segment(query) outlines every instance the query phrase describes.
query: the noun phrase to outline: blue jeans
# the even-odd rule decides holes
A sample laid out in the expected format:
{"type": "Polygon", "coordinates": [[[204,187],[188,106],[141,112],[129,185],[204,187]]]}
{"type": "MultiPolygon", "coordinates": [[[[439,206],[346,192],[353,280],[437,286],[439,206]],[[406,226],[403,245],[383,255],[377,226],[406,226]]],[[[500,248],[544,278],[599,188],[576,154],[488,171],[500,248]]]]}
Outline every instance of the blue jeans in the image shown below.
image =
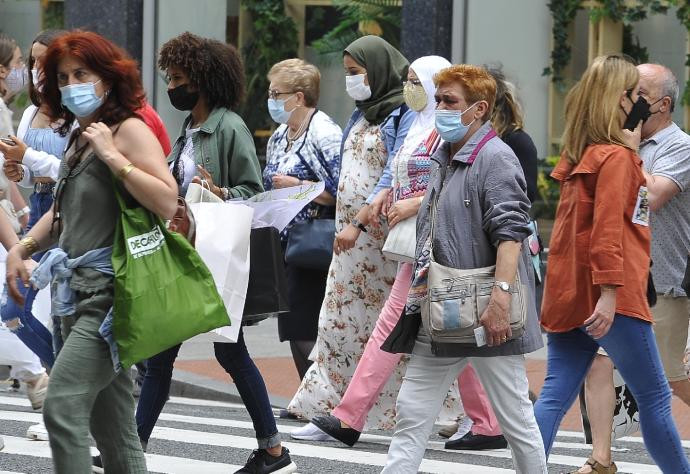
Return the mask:
{"type": "Polygon", "coordinates": [[[0,318],[8,327],[47,367],[52,368],[55,358],[53,347],[53,339],[49,330],[33,315],[31,310],[35,298],[36,292],[29,292],[22,282],[18,281],[17,286],[22,293],[26,300],[24,307],[18,305],[13,299],[8,296],[7,287],[6,285],[2,294],[2,303],[0,309],[0,318]]]}
{"type": "Polygon", "coordinates": [[[562,333],[548,333],[548,346],[547,375],[539,398],[535,405],[535,415],[542,435],[547,457],[551,449],[561,420],[577,396],[599,346],[604,348],[630,389],[638,405],[641,430],[648,452],[663,472],[676,474],[690,473],[690,466],[683,450],[676,427],[671,414],[671,392],[662,367],[651,324],[639,319],[616,314],[609,332],[603,337],[595,341],[581,328],[562,333]]]}
{"type": "MultiPolygon", "coordinates": [[[[216,359],[231,377],[252,420],[260,450],[280,445],[280,438],[264,381],[248,352],[243,337],[243,332],[241,329],[237,343],[214,343],[216,359]]],[[[173,365],[181,345],[177,345],[149,359],[146,363],[146,372],[136,412],[136,419],[139,436],[142,441],[148,442],[158,418],[167,400],[171,384],[173,365]]]]}
{"type": "MultiPolygon", "coordinates": [[[[29,220],[25,232],[28,232],[40,219],[44,214],[50,210],[53,203],[53,196],[52,192],[42,192],[40,193],[34,192],[29,196],[30,210],[29,220]]],[[[36,261],[40,261],[40,259],[45,252],[41,252],[31,257],[36,261]]]]}

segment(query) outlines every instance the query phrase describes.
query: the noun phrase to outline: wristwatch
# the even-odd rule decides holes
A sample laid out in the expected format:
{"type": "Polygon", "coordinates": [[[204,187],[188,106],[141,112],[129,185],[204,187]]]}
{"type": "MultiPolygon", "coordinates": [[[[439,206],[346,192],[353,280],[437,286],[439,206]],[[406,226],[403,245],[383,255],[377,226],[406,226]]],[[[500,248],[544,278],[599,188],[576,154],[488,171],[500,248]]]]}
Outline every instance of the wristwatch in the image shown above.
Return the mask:
{"type": "Polygon", "coordinates": [[[509,283],[504,281],[495,281],[493,286],[497,287],[503,291],[509,293],[511,293],[511,289],[512,289],[509,283]]]}
{"type": "Polygon", "coordinates": [[[363,232],[367,233],[368,232],[366,226],[363,225],[357,218],[353,218],[350,223],[352,225],[357,228],[363,232]]]}

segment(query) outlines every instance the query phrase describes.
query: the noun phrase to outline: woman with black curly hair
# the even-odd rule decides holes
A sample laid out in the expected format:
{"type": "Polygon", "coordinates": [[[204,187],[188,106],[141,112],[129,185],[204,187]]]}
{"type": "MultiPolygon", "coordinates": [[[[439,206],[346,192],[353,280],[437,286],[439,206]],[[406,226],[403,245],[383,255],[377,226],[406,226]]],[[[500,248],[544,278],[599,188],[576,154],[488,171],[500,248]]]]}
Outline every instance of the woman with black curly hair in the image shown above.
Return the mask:
{"type": "MultiPolygon", "coordinates": [[[[190,112],[168,158],[171,170],[178,184],[180,194],[184,195],[190,182],[207,181],[212,192],[223,199],[246,198],[263,191],[260,169],[251,134],[240,116],[233,112],[244,96],[244,74],[241,60],[235,48],[215,40],[203,38],[187,32],[164,44],[160,52],[158,67],[168,73],[168,92],[172,105],[178,109],[190,112]]],[[[232,378],[253,421],[259,448],[253,452],[244,468],[237,473],[293,473],[297,468],[290,458],[288,450],[282,446],[263,378],[250,357],[240,329],[238,343],[215,343],[216,359],[232,378]]],[[[173,364],[179,350],[180,344],[149,360],[136,414],[139,435],[144,448],[168,397],[172,375],[173,364]]]]}

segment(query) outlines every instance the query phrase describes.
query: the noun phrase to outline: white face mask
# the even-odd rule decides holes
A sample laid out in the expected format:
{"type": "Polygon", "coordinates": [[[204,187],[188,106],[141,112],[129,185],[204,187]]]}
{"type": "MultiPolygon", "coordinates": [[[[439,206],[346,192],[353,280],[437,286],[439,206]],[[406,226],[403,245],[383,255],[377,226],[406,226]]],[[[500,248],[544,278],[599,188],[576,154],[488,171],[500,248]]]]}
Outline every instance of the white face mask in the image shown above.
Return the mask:
{"type": "Polygon", "coordinates": [[[357,75],[346,75],[346,90],[349,96],[353,99],[357,101],[362,101],[371,98],[371,90],[369,85],[364,84],[366,74],[359,74],[357,75]]]}
{"type": "Polygon", "coordinates": [[[38,74],[39,74],[37,69],[35,68],[31,70],[32,76],[32,80],[34,87],[38,88],[38,83],[39,79],[38,74]]]}

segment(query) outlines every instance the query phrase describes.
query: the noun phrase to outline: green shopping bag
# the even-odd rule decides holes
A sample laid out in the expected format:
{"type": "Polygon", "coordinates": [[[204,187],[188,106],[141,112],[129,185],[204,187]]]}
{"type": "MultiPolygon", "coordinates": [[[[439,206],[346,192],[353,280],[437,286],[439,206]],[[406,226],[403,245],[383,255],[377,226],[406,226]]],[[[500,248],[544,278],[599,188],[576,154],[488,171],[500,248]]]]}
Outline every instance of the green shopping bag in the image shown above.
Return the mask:
{"type": "Polygon", "coordinates": [[[125,369],[140,361],[148,358],[192,337],[229,324],[227,312],[210,272],[194,248],[182,235],[169,231],[160,218],[141,206],[128,208],[119,186],[115,183],[115,192],[122,212],[116,228],[112,256],[114,279],[113,332],[118,347],[120,362],[125,369]]]}

